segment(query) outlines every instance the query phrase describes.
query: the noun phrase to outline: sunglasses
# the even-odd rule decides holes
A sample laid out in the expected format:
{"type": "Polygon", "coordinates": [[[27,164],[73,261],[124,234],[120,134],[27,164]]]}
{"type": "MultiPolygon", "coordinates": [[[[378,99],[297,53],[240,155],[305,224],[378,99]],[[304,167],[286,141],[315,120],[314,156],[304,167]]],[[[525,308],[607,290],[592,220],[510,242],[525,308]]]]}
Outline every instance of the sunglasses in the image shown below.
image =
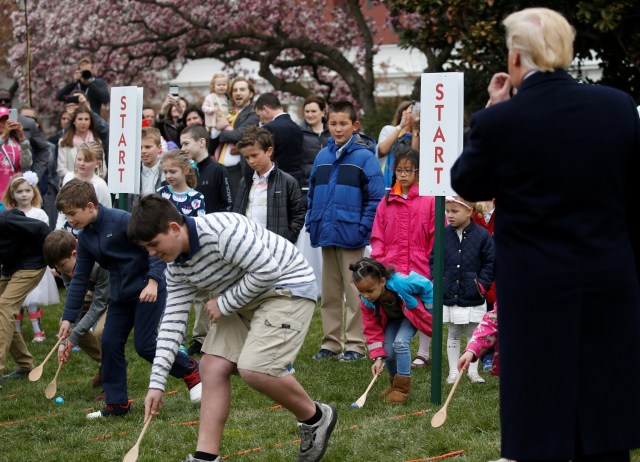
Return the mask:
{"type": "Polygon", "coordinates": [[[0,98],[0,103],[4,104],[8,104],[11,103],[11,99],[9,98],[0,98]]]}

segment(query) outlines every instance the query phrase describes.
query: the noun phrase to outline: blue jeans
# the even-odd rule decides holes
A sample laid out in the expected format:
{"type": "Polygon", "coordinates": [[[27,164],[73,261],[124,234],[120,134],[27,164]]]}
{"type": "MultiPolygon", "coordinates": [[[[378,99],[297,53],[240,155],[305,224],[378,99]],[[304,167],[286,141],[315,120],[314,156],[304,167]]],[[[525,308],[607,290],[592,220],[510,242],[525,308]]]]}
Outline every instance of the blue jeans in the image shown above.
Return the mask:
{"type": "MultiPolygon", "coordinates": [[[[131,330],[135,328],[134,333],[134,344],[136,352],[139,356],[152,363],[155,356],[158,328],[164,310],[167,294],[167,290],[158,291],[156,303],[146,303],[135,300],[129,302],[111,303],[108,309],[102,340],[103,387],[105,392],[105,403],[110,404],[126,405],[128,401],[127,384],[127,365],[125,357],[125,346],[131,330]]],[[[192,373],[199,365],[182,352],[178,352],[169,374],[175,377],[181,378],[192,373]]]]}
{"type": "Polygon", "coordinates": [[[410,342],[415,335],[417,330],[407,318],[400,319],[390,319],[385,330],[384,348],[388,356],[384,361],[390,377],[397,375],[406,376],[411,376],[411,363],[410,342]]]}

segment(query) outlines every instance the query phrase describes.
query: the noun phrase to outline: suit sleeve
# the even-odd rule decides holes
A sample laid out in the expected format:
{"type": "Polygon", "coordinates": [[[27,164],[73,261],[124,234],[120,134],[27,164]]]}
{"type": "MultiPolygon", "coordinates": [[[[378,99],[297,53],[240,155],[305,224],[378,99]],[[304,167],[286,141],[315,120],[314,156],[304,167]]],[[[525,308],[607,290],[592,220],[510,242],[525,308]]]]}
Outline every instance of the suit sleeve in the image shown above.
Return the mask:
{"type": "Polygon", "coordinates": [[[109,89],[107,83],[101,78],[96,77],[91,83],[89,87],[89,94],[93,93],[95,100],[103,104],[107,104],[110,102],[110,98],[109,89]]]}
{"type": "Polygon", "coordinates": [[[455,162],[451,169],[451,184],[454,190],[461,196],[468,200],[473,201],[490,200],[495,197],[495,182],[493,179],[493,169],[491,158],[492,149],[484,139],[482,130],[476,114],[471,119],[471,125],[468,142],[459,158],[455,162]]]}
{"type": "Polygon", "coordinates": [[[246,130],[250,127],[259,124],[259,118],[252,109],[245,119],[243,119],[236,124],[234,124],[233,130],[224,130],[221,132],[219,137],[220,143],[235,143],[239,141],[246,130]]]}
{"type": "Polygon", "coordinates": [[[64,101],[64,96],[66,96],[70,94],[76,87],[77,86],[77,82],[72,81],[67,84],[60,90],[56,93],[56,100],[61,102],[64,101]]]}

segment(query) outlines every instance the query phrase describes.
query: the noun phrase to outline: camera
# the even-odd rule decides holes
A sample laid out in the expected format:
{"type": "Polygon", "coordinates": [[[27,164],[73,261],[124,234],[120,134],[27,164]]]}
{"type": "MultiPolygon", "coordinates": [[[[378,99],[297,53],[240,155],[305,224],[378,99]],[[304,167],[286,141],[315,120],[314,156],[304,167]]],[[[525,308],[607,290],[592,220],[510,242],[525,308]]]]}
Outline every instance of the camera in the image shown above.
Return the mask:
{"type": "Polygon", "coordinates": [[[421,109],[420,102],[414,102],[412,105],[412,114],[413,118],[419,118],[420,116],[420,111],[421,109]]]}
{"type": "Polygon", "coordinates": [[[79,104],[79,96],[77,95],[65,95],[63,98],[64,103],[72,103],[79,104]]]}
{"type": "Polygon", "coordinates": [[[81,79],[85,80],[89,80],[92,79],[92,74],[90,70],[83,70],[81,73],[81,79]]]}

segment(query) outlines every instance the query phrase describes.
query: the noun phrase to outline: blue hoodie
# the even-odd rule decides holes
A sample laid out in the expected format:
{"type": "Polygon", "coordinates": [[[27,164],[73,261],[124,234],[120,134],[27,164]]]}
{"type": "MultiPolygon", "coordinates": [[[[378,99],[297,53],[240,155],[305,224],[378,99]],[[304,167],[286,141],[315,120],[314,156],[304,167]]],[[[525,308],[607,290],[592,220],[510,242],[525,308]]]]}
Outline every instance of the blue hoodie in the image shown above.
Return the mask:
{"type": "Polygon", "coordinates": [[[326,246],[333,246],[350,249],[362,248],[368,244],[377,207],[385,192],[381,169],[375,154],[375,140],[362,134],[354,134],[347,144],[340,148],[331,137],[327,146],[318,153],[311,171],[308,196],[308,209],[305,223],[313,247],[326,246]]]}

